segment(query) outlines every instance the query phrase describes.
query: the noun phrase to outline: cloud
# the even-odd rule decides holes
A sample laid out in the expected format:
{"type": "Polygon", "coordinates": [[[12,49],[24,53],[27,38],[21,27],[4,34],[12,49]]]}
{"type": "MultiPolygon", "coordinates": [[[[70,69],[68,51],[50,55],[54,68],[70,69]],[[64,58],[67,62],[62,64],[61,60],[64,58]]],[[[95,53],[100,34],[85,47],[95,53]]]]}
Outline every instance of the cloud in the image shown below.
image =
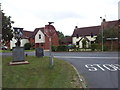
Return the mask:
{"type": "Polygon", "coordinates": [[[65,34],[67,35],[71,35],[76,25],[79,27],[84,27],[98,25],[102,22],[101,21],[99,17],[104,17],[108,20],[115,20],[117,19],[118,5],[118,1],[120,0],[1,0],[2,4],[2,8],[6,14],[12,16],[12,20],[16,22],[15,23],[13,26],[17,26],[25,28],[27,30],[31,30],[32,32],[35,28],[40,27],[42,27],[50,21],[56,22],[54,24],[56,28],[56,29],[61,31],[65,34]],[[106,14],[106,18],[105,16],[106,14]]]}

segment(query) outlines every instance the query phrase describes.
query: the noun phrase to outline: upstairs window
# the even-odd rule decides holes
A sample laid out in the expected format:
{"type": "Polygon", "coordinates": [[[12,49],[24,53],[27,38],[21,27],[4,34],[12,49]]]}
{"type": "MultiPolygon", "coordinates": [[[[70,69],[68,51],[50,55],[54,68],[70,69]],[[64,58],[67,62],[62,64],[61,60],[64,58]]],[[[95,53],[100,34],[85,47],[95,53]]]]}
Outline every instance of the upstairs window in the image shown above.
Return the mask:
{"type": "Polygon", "coordinates": [[[39,39],[41,39],[41,34],[39,34],[39,39]]]}
{"type": "Polygon", "coordinates": [[[79,38],[79,36],[80,35],[76,34],[76,37],[79,38]]]}
{"type": "Polygon", "coordinates": [[[93,38],[93,33],[91,33],[91,38],[93,38]]]}

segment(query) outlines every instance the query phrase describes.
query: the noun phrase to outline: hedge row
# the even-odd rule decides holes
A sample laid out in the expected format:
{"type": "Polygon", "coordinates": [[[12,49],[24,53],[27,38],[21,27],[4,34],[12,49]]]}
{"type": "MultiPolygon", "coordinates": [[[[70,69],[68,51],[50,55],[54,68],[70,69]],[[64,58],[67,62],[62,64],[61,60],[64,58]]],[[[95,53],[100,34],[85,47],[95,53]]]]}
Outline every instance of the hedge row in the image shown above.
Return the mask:
{"type": "Polygon", "coordinates": [[[68,46],[63,45],[61,46],[52,46],[52,51],[69,51],[69,50],[68,46]]]}

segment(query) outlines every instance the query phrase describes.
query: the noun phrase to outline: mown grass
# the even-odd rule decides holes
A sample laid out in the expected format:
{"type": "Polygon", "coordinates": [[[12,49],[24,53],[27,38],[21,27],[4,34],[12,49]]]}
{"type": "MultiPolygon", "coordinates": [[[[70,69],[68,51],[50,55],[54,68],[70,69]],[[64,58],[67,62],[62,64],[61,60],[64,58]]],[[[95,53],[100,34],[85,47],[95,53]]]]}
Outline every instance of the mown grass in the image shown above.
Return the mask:
{"type": "MultiPolygon", "coordinates": [[[[0,53],[7,53],[12,52],[12,50],[0,50],[0,53]]],[[[31,52],[36,50],[23,50],[26,52],[31,52]]]]}
{"type": "Polygon", "coordinates": [[[54,66],[51,70],[49,67],[49,61],[48,57],[39,58],[32,56],[30,56],[26,57],[26,60],[28,60],[30,64],[22,65],[8,66],[8,64],[12,59],[12,57],[8,56],[10,57],[3,57],[3,62],[2,60],[3,65],[2,78],[3,84],[3,88],[74,88],[78,87],[77,88],[81,87],[81,85],[79,81],[76,73],[72,66],[66,62],[62,60],[54,59],[54,66]]]}
{"type": "Polygon", "coordinates": [[[0,50],[0,53],[2,53],[13,52],[11,50],[0,50]]]}

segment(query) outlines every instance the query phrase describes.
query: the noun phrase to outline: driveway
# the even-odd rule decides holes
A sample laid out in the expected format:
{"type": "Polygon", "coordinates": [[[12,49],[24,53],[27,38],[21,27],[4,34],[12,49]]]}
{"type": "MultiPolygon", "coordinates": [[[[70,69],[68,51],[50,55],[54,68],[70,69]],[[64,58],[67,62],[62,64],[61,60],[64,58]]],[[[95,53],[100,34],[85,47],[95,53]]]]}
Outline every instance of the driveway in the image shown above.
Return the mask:
{"type": "MultiPolygon", "coordinates": [[[[85,79],[87,82],[88,88],[118,88],[118,72],[120,69],[120,65],[118,63],[118,52],[55,52],[53,53],[52,53],[55,58],[59,58],[61,59],[69,62],[75,66],[81,75],[82,74],[85,78],[85,79]]],[[[36,52],[25,52],[25,54],[27,53],[29,55],[33,55],[34,57],[35,53],[36,52]]],[[[10,53],[3,53],[3,55],[7,56],[9,55],[13,55],[10,53]]],[[[49,56],[49,52],[45,52],[45,56],[49,56]]]]}

